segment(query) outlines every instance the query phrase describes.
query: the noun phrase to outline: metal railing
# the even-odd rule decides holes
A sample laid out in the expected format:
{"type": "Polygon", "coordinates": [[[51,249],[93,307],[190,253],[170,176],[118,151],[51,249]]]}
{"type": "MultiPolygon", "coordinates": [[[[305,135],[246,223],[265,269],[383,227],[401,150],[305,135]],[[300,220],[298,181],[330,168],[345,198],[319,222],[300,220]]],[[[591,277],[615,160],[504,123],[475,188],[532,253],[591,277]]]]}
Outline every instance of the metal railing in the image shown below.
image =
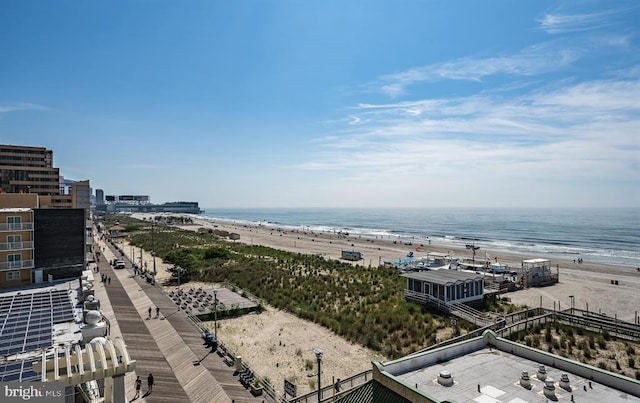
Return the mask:
{"type": "Polygon", "coordinates": [[[0,223],[0,231],[14,231],[29,230],[33,230],[33,223],[31,222],[25,222],[21,223],[0,223]]]}
{"type": "Polygon", "coordinates": [[[32,249],[33,247],[33,241],[23,241],[19,242],[12,242],[0,243],[0,251],[11,250],[32,249]]]}
{"type": "Polygon", "coordinates": [[[482,327],[489,325],[496,320],[489,315],[476,310],[461,303],[449,303],[427,294],[405,289],[405,297],[410,300],[425,304],[431,305],[442,311],[446,312],[482,327]]]}
{"type": "MultiPolygon", "coordinates": [[[[284,401],[284,398],[275,389],[273,385],[269,382],[267,377],[261,376],[244,361],[242,363],[242,369],[239,373],[249,371],[254,374],[255,379],[260,381],[260,384],[262,388],[262,395],[267,402],[274,403],[284,401]]],[[[235,365],[236,353],[228,346],[218,339],[217,341],[218,345],[218,351],[225,354],[225,363],[227,359],[233,365],[235,365]]],[[[188,313],[187,318],[198,328],[200,332],[204,334],[208,329],[197,316],[188,313]]]]}
{"type": "Polygon", "coordinates": [[[32,260],[18,260],[20,261],[4,262],[0,262],[0,270],[15,269],[34,268],[34,261],[32,260]]]}
{"type": "MultiPolygon", "coordinates": [[[[320,392],[321,396],[320,402],[324,402],[331,401],[334,397],[340,393],[343,393],[355,387],[360,386],[373,379],[372,370],[366,370],[347,378],[339,380],[339,390],[336,390],[336,384],[333,383],[321,388],[320,392]]],[[[290,403],[318,403],[318,390],[315,390],[301,396],[289,398],[286,402],[290,403]]]]}

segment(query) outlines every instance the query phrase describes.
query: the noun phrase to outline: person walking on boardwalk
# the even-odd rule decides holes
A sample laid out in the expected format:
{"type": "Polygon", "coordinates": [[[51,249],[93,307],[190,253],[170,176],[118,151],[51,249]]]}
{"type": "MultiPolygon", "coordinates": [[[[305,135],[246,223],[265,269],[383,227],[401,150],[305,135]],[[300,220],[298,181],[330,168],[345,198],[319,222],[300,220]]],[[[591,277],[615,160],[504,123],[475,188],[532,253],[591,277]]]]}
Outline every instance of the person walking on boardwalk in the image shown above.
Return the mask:
{"type": "Polygon", "coordinates": [[[148,309],[148,317],[150,320],[152,312],[152,308],[150,306],[148,309]]]}
{"type": "Polygon", "coordinates": [[[159,318],[159,315],[160,309],[157,305],[156,307],[156,317],[159,318]]]}
{"type": "Polygon", "coordinates": [[[135,399],[139,398],[141,387],[142,382],[139,375],[137,378],[135,382],[135,388],[136,392],[134,398],[135,399]]]}
{"type": "Polygon", "coordinates": [[[154,382],[154,378],[152,374],[150,372],[147,379],[148,386],[148,390],[147,394],[151,393],[152,391],[153,386],[154,382]]]}

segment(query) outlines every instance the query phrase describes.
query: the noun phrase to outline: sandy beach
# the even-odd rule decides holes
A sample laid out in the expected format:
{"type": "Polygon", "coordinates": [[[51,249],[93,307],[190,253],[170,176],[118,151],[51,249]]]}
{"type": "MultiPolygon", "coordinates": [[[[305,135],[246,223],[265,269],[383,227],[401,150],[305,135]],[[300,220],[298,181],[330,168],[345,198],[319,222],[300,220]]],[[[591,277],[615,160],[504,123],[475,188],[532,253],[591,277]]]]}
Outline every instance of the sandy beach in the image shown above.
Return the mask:
{"type": "MultiPolygon", "coordinates": [[[[269,308],[265,313],[221,321],[218,331],[220,339],[230,346],[261,374],[267,374],[274,385],[281,390],[284,378],[295,381],[300,394],[315,387],[313,378],[307,375],[315,372],[315,365],[312,370],[305,369],[305,360],[314,360],[313,349],[319,347],[325,350],[323,362],[323,379],[329,381],[331,377],[343,379],[358,372],[371,368],[371,360],[385,361],[385,358],[361,346],[349,343],[321,326],[302,320],[290,314],[269,308]]],[[[640,303],[637,293],[640,288],[640,275],[635,268],[558,260],[551,260],[552,267],[558,267],[561,282],[550,287],[532,288],[505,294],[515,305],[541,306],[548,308],[570,308],[570,295],[574,297],[575,307],[603,313],[632,323],[638,314],[640,303]],[[619,285],[612,285],[610,280],[617,280],[619,285]]],[[[424,245],[416,251],[417,245],[407,245],[388,239],[370,239],[340,236],[336,234],[289,231],[267,226],[238,225],[227,221],[198,220],[192,225],[185,225],[180,228],[197,231],[201,227],[227,231],[239,234],[241,239],[232,242],[261,245],[293,252],[318,254],[330,259],[339,259],[342,250],[357,250],[364,254],[365,259],[351,264],[358,265],[376,265],[387,260],[403,259],[411,251],[417,257],[424,256],[428,252],[446,252],[462,258],[471,257],[471,251],[464,249],[455,249],[441,245],[424,245]]],[[[522,260],[539,257],[488,251],[482,250],[480,254],[513,267],[520,267],[522,260]]],[[[169,266],[157,259],[158,281],[169,276],[164,269],[169,266]]],[[[147,253],[142,258],[151,266],[151,256],[147,253]]],[[[150,215],[135,214],[136,219],[150,215]]]]}
{"type": "MultiPolygon", "coordinates": [[[[588,262],[578,263],[566,260],[551,260],[552,267],[557,268],[560,275],[560,283],[550,287],[534,288],[506,294],[516,305],[539,306],[542,296],[542,307],[554,308],[554,301],[562,307],[569,308],[570,300],[569,295],[574,295],[576,308],[586,309],[598,311],[633,323],[635,316],[635,311],[640,310],[640,300],[637,296],[637,292],[640,288],[640,274],[635,268],[609,265],[596,264],[588,262]],[[610,280],[618,280],[618,285],[612,285],[610,280]]],[[[234,241],[249,244],[258,244],[292,252],[318,254],[330,259],[339,259],[342,250],[358,250],[366,257],[353,265],[376,265],[387,260],[398,260],[406,257],[409,252],[413,252],[416,257],[425,256],[427,252],[438,252],[449,253],[462,258],[472,258],[472,252],[466,249],[440,245],[423,245],[420,251],[416,250],[420,245],[407,245],[387,239],[369,239],[354,237],[345,237],[331,234],[282,231],[275,228],[264,226],[234,225],[227,222],[213,222],[206,220],[197,220],[196,225],[184,226],[185,229],[196,229],[201,226],[220,229],[240,234],[240,240],[234,241]]],[[[480,250],[477,254],[484,257],[485,251],[489,259],[498,261],[511,267],[519,268],[523,259],[528,259],[540,257],[480,250]]]]}

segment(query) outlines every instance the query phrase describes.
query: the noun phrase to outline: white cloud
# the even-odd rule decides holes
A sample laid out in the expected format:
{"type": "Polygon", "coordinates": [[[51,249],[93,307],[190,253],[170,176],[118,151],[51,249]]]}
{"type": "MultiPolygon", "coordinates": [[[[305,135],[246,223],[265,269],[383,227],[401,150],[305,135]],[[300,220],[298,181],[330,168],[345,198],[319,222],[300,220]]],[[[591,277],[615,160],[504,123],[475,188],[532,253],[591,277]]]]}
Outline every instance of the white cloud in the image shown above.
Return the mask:
{"type": "Polygon", "coordinates": [[[596,80],[576,84],[565,83],[558,87],[550,86],[510,99],[485,94],[464,98],[442,98],[383,104],[360,104],[348,110],[351,117],[362,117],[363,124],[349,127],[317,141],[318,154],[311,160],[296,167],[311,171],[340,171],[340,181],[361,184],[371,180],[383,188],[396,188],[398,180],[438,187],[448,185],[470,189],[501,188],[516,192],[529,185],[543,186],[556,191],[567,181],[566,189],[576,190],[595,180],[637,182],[640,121],[640,82],[636,80],[596,80]]]}
{"type": "Polygon", "coordinates": [[[593,30],[607,27],[613,23],[612,18],[619,12],[614,10],[601,11],[603,12],[579,14],[547,14],[539,20],[540,28],[546,32],[552,34],[593,30]]]}
{"type": "Polygon", "coordinates": [[[6,113],[18,111],[31,110],[49,110],[49,108],[41,105],[30,103],[11,103],[7,104],[0,104],[0,113],[6,113]]]}
{"type": "Polygon", "coordinates": [[[556,70],[572,63],[582,57],[585,51],[582,47],[569,47],[561,46],[557,41],[551,41],[530,46],[515,54],[503,56],[483,58],[466,58],[414,68],[401,72],[380,77],[379,82],[380,91],[391,97],[397,97],[406,94],[406,88],[413,84],[421,82],[430,82],[444,80],[456,80],[479,81],[486,77],[500,74],[524,76],[530,76],[556,70]]]}

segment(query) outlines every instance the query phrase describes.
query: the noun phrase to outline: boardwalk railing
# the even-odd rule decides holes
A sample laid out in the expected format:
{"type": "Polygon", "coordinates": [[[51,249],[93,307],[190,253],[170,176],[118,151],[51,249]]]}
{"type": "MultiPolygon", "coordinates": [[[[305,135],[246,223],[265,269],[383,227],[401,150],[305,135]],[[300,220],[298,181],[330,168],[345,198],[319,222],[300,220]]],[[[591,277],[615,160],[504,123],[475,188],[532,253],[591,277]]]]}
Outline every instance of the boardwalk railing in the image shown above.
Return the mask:
{"type": "Polygon", "coordinates": [[[434,306],[437,309],[453,315],[482,327],[488,326],[497,321],[491,315],[474,309],[462,303],[449,303],[427,294],[405,289],[405,298],[422,304],[434,306]]]}
{"type": "MultiPolygon", "coordinates": [[[[244,373],[249,373],[253,374],[254,378],[259,381],[262,388],[262,395],[265,401],[272,403],[284,401],[283,397],[281,396],[269,382],[267,377],[261,376],[244,361],[243,360],[241,367],[238,371],[239,376],[244,373]]],[[[225,362],[231,365],[235,365],[237,356],[235,352],[221,340],[217,340],[218,344],[218,354],[224,357],[225,362]]],[[[188,319],[196,326],[203,335],[208,329],[197,316],[191,314],[187,314],[188,319]]]]}
{"type": "Polygon", "coordinates": [[[610,335],[629,340],[640,341],[640,325],[630,323],[601,315],[575,309],[573,314],[571,308],[564,311],[556,311],[544,308],[531,308],[506,315],[500,320],[493,324],[471,331],[466,334],[446,340],[415,352],[409,355],[410,356],[480,336],[487,330],[494,330],[499,337],[507,337],[513,333],[525,330],[535,325],[543,325],[557,321],[561,323],[597,332],[607,331],[610,335]]]}
{"type": "MultiPolygon", "coordinates": [[[[345,379],[341,379],[339,385],[339,391],[336,390],[336,384],[330,384],[320,389],[321,397],[320,402],[326,402],[331,401],[334,397],[347,391],[355,387],[360,386],[373,379],[372,370],[367,370],[345,379]]],[[[292,397],[285,401],[289,403],[318,403],[318,389],[298,397],[292,397]]]]}

